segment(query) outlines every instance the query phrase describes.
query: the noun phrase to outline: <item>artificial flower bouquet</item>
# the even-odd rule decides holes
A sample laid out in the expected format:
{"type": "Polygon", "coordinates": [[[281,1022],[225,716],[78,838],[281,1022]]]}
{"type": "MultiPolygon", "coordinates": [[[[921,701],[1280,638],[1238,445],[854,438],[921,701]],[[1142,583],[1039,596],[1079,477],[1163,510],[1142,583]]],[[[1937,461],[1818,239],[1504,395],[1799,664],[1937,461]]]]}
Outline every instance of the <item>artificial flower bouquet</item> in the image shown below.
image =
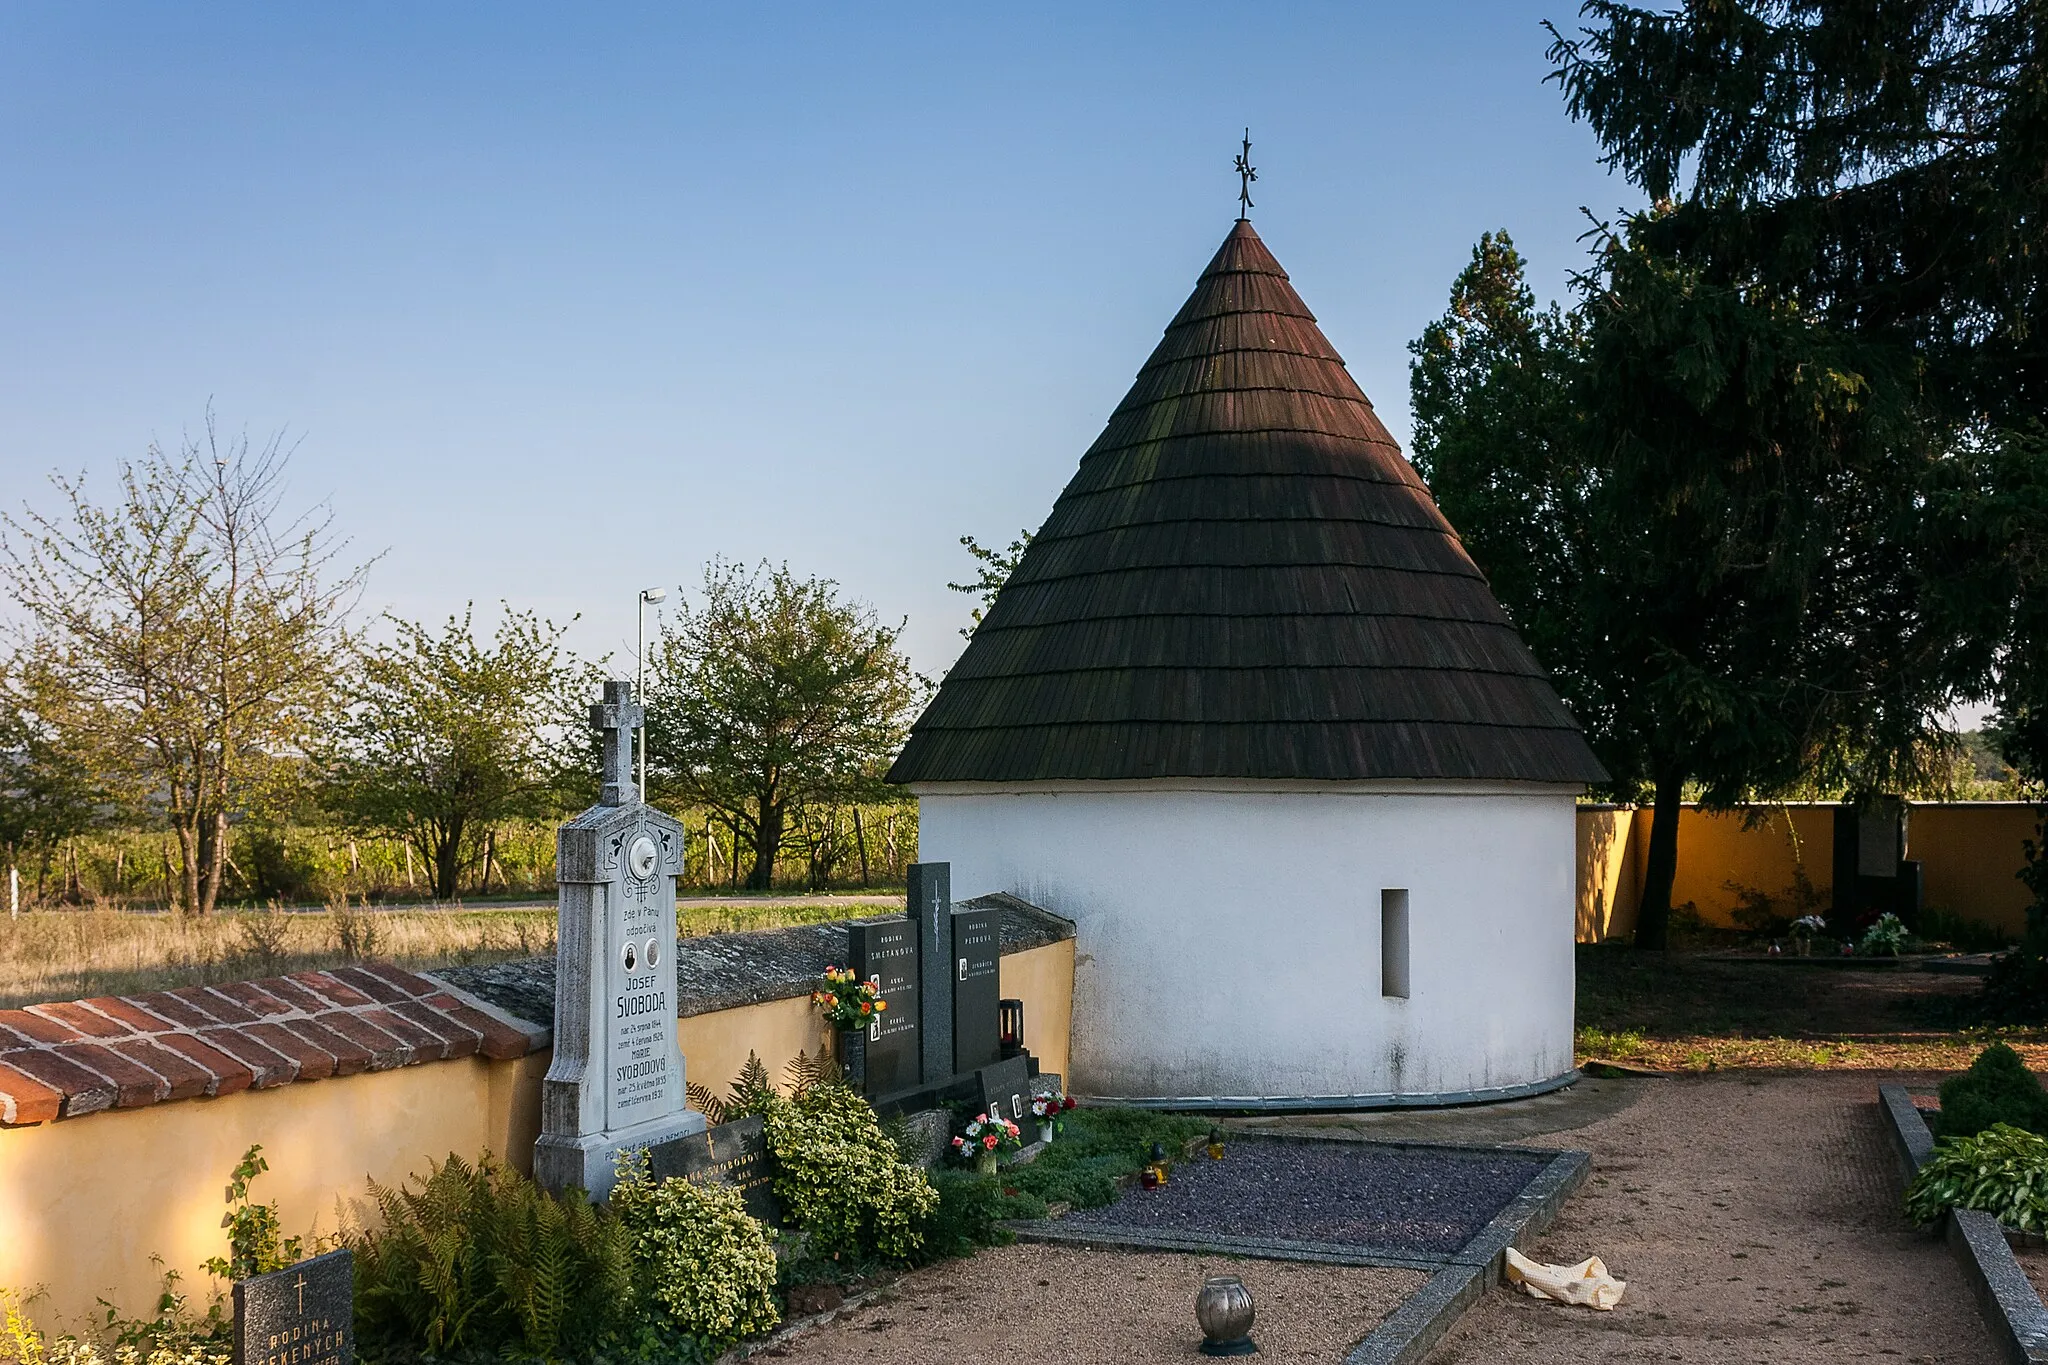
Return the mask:
{"type": "Polygon", "coordinates": [[[844,1030],[863,1029],[887,1008],[887,1003],[882,999],[877,985],[872,980],[859,980],[851,969],[829,966],[821,986],[813,991],[812,1002],[823,1010],[826,1018],[835,1027],[844,1030]]]}
{"type": "Polygon", "coordinates": [[[1000,1153],[1019,1151],[1023,1145],[1021,1130],[1018,1125],[1000,1116],[981,1113],[967,1124],[963,1136],[955,1136],[951,1141],[956,1156],[964,1162],[971,1162],[986,1172],[991,1171],[1000,1153]]]}

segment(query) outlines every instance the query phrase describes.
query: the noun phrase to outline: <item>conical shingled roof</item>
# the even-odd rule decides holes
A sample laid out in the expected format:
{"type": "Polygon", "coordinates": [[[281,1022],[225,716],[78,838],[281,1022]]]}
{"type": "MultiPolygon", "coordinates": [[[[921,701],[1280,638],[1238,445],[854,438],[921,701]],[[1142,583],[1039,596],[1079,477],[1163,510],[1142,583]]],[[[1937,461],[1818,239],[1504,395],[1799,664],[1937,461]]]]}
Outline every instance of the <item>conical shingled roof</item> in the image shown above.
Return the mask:
{"type": "Polygon", "coordinates": [[[1445,779],[1588,783],[1606,776],[1567,711],[1424,486],[1248,221],[1236,223],[914,729],[888,777],[895,783],[1160,778],[1315,779],[1445,779]]]}

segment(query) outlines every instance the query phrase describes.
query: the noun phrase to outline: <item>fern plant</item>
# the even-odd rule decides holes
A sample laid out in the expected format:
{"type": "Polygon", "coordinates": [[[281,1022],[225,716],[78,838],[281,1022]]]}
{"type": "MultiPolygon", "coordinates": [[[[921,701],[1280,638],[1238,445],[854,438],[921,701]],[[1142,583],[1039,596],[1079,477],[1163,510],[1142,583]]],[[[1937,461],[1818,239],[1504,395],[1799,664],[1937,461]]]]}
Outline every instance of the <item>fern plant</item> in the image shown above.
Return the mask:
{"type": "Polygon", "coordinates": [[[515,1353],[550,1360],[587,1356],[596,1341],[630,1329],[633,1303],[631,1234],[613,1214],[590,1205],[574,1190],[558,1198],[487,1154],[473,1165],[452,1154],[444,1163],[431,1164],[428,1176],[395,1189],[371,1183],[371,1193],[383,1226],[355,1239],[358,1331],[370,1353],[393,1356],[515,1353]]]}
{"type": "Polygon", "coordinates": [[[686,1089],[690,1104],[705,1115],[710,1124],[719,1125],[752,1115],[765,1115],[769,1107],[778,1097],[766,1068],[754,1051],[750,1050],[746,1064],[731,1084],[727,1097],[718,1097],[707,1087],[695,1082],[689,1083],[686,1089]]]}

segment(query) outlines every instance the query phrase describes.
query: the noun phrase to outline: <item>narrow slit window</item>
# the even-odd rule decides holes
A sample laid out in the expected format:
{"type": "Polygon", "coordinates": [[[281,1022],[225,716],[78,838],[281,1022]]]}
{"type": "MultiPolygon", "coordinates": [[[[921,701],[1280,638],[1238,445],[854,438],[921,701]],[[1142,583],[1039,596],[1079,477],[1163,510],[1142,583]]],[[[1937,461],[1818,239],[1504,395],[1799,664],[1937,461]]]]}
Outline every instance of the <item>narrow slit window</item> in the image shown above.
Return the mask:
{"type": "Polygon", "coordinates": [[[1381,987],[1383,997],[1405,999],[1410,997],[1410,950],[1409,895],[1407,889],[1384,889],[1381,894],[1381,987]]]}

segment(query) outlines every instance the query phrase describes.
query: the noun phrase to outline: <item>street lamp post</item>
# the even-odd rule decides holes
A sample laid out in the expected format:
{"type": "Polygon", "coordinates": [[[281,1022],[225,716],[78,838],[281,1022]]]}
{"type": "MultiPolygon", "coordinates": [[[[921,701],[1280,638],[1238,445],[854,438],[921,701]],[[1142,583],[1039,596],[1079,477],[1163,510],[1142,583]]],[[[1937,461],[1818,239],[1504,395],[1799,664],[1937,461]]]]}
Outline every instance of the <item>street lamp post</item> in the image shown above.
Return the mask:
{"type": "MultiPolygon", "coordinates": [[[[638,645],[636,660],[635,700],[645,706],[645,665],[646,633],[645,610],[648,605],[661,603],[666,597],[666,588],[650,587],[640,591],[638,610],[638,645]]],[[[646,724],[639,726],[637,775],[638,793],[641,800],[646,800],[646,724]]]]}

